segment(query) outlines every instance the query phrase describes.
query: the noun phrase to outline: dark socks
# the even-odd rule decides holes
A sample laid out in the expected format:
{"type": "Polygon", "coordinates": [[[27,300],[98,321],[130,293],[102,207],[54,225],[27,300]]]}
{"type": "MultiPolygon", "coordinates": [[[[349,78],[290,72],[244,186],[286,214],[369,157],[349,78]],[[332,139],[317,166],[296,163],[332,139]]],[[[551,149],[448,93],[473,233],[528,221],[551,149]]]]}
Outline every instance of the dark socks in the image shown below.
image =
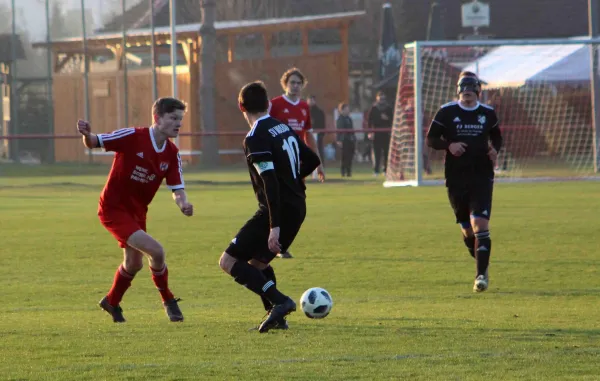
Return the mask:
{"type": "Polygon", "coordinates": [[[470,254],[474,259],[475,257],[475,236],[466,236],[468,237],[463,236],[465,246],[466,246],[470,254]]]}
{"type": "MultiPolygon", "coordinates": [[[[273,282],[276,287],[276,277],[274,271],[274,269],[270,266],[268,266],[268,267],[262,270],[262,273],[267,280],[269,280],[273,281],[273,282]]],[[[269,312],[272,307],[272,305],[270,301],[263,295],[261,295],[261,299],[263,303],[265,310],[269,312]]]]}
{"type": "Polygon", "coordinates": [[[235,281],[260,296],[264,295],[266,299],[274,305],[283,303],[286,301],[287,297],[278,291],[273,280],[267,280],[261,271],[245,262],[237,261],[233,266],[231,270],[231,275],[235,281]]]}
{"type": "Polygon", "coordinates": [[[489,231],[486,230],[475,233],[475,256],[477,264],[477,275],[485,275],[486,271],[488,267],[492,248],[492,244],[489,231]]]}

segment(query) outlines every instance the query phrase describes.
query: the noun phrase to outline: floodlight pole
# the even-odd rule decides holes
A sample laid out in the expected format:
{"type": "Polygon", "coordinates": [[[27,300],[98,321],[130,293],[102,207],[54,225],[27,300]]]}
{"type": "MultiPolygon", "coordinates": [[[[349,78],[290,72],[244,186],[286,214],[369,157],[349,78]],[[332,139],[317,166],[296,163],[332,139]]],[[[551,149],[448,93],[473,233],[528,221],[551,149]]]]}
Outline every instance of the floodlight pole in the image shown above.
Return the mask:
{"type": "MultiPolygon", "coordinates": [[[[84,94],[84,119],[89,122],[90,119],[90,111],[89,88],[89,69],[88,50],[87,39],[85,7],[85,0],[81,0],[81,14],[82,32],[83,54],[84,66],[83,70],[84,94]]],[[[92,149],[88,149],[88,159],[89,163],[93,163],[92,149]]]]}
{"type": "Polygon", "coordinates": [[[158,98],[157,79],[157,68],[156,49],[155,26],[154,20],[155,14],[155,9],[154,4],[155,0],[149,0],[150,4],[150,11],[151,13],[150,18],[151,40],[151,55],[152,77],[152,97],[153,101],[158,98]]]}
{"type": "MultiPolygon", "coordinates": [[[[46,63],[47,67],[47,112],[49,128],[47,132],[54,133],[54,113],[53,90],[53,74],[51,38],[50,4],[50,0],[45,0],[46,35],[47,55],[47,59],[46,63]]],[[[48,154],[47,158],[48,162],[53,163],[55,159],[55,145],[53,139],[48,139],[48,154]]]]}
{"type": "MultiPolygon", "coordinates": [[[[216,31],[215,27],[216,13],[216,0],[201,0],[202,15],[201,20],[202,24],[200,30],[201,43],[200,48],[200,57],[201,61],[200,70],[199,96],[201,125],[203,132],[209,133],[213,133],[217,131],[215,111],[215,81],[214,81],[216,62],[216,31]]],[[[219,162],[219,141],[218,136],[204,136],[202,139],[202,163],[209,167],[217,166],[219,162]]]]}
{"type": "MultiPolygon", "coordinates": [[[[9,134],[19,134],[19,120],[18,116],[19,112],[19,98],[17,82],[17,50],[16,52],[17,40],[16,13],[16,0],[11,0],[11,14],[12,16],[11,23],[12,21],[10,54],[11,58],[10,71],[10,90],[11,94],[10,101],[10,127],[9,134]]],[[[19,140],[16,138],[11,146],[9,142],[9,157],[14,159],[16,162],[20,162],[19,147],[19,140]]]]}
{"type": "Polygon", "coordinates": [[[177,98],[177,46],[176,23],[176,0],[170,0],[170,32],[171,42],[170,51],[171,55],[172,75],[172,97],[177,98]]]}
{"type": "MultiPolygon", "coordinates": [[[[170,48],[172,71],[172,98],[178,98],[177,75],[177,69],[178,59],[177,50],[178,44],[176,30],[176,0],[170,0],[169,4],[170,8],[170,26],[171,44],[170,48]]],[[[179,147],[179,137],[175,137],[175,144],[179,147]]]]}
{"type": "MultiPolygon", "coordinates": [[[[599,82],[597,77],[598,65],[598,52],[594,45],[590,44],[589,48],[590,52],[590,68],[591,90],[592,114],[593,148],[594,172],[600,172],[600,166],[599,153],[600,147],[600,133],[599,129],[600,117],[600,105],[598,96],[600,95],[599,82]]],[[[598,12],[600,11],[598,0],[588,0],[588,25],[590,38],[594,38],[598,36],[598,12]]]]}
{"type": "Polygon", "coordinates": [[[128,97],[129,93],[128,88],[128,81],[127,58],[127,27],[125,18],[126,8],[126,0],[121,0],[122,16],[122,63],[124,86],[123,85],[124,99],[123,103],[124,111],[124,128],[129,127],[129,117],[128,113],[129,109],[128,97]]]}

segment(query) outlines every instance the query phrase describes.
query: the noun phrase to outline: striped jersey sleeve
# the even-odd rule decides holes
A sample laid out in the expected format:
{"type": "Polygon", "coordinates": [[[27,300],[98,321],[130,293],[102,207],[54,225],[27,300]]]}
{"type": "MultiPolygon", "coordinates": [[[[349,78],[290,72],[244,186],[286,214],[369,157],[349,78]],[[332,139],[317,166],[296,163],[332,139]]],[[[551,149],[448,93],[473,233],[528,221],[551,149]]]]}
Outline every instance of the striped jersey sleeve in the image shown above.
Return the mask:
{"type": "Polygon", "coordinates": [[[100,146],[106,151],[122,152],[126,150],[128,146],[130,146],[133,138],[135,134],[136,129],[132,127],[130,128],[125,128],[114,131],[110,133],[98,134],[98,138],[100,146]]]}
{"type": "Polygon", "coordinates": [[[169,167],[166,177],[166,183],[169,189],[173,190],[184,189],[185,185],[183,176],[182,161],[179,152],[177,152],[174,158],[172,163],[169,167]]]}

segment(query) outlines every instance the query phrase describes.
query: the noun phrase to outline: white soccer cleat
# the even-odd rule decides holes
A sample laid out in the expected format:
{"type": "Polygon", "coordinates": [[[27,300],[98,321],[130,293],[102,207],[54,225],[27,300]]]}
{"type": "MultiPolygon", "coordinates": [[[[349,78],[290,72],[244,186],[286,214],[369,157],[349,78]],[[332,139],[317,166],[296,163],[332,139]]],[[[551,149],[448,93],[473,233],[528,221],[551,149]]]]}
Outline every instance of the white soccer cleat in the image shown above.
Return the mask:
{"type": "Polygon", "coordinates": [[[488,281],[487,277],[483,275],[478,275],[474,282],[473,291],[476,292],[483,292],[487,290],[488,288],[488,281]]]}

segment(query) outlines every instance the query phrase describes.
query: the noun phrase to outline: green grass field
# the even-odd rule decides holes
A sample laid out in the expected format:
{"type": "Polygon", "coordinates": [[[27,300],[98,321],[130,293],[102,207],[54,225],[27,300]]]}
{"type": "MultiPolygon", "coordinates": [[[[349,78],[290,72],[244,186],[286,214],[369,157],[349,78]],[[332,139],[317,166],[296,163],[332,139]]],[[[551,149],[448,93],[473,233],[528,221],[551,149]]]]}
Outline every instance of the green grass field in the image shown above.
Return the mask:
{"type": "Polygon", "coordinates": [[[184,218],[173,204],[167,189],[160,191],[150,208],[148,230],[165,245],[172,289],[181,299],[186,322],[177,325],[167,320],[146,266],[138,275],[122,304],[128,323],[116,326],[96,304],[107,291],[122,256],[116,243],[96,218],[97,199],[108,170],[104,167],[0,167],[0,211],[2,290],[0,309],[0,380],[600,380],[600,247],[598,239],[600,183],[498,184],[491,228],[494,247],[490,272],[491,286],[487,293],[473,294],[474,263],[465,250],[442,187],[385,189],[365,173],[348,182],[332,175],[329,184],[309,183],[308,218],[292,249],[295,259],[274,261],[280,289],[298,299],[304,290],[315,285],[331,291],[335,305],[329,318],[311,321],[298,312],[289,316],[290,331],[261,334],[246,331],[264,316],[260,299],[222,273],[217,264],[219,256],[239,228],[255,209],[256,203],[244,171],[187,173],[188,193],[197,210],[193,218],[184,218]]]}

